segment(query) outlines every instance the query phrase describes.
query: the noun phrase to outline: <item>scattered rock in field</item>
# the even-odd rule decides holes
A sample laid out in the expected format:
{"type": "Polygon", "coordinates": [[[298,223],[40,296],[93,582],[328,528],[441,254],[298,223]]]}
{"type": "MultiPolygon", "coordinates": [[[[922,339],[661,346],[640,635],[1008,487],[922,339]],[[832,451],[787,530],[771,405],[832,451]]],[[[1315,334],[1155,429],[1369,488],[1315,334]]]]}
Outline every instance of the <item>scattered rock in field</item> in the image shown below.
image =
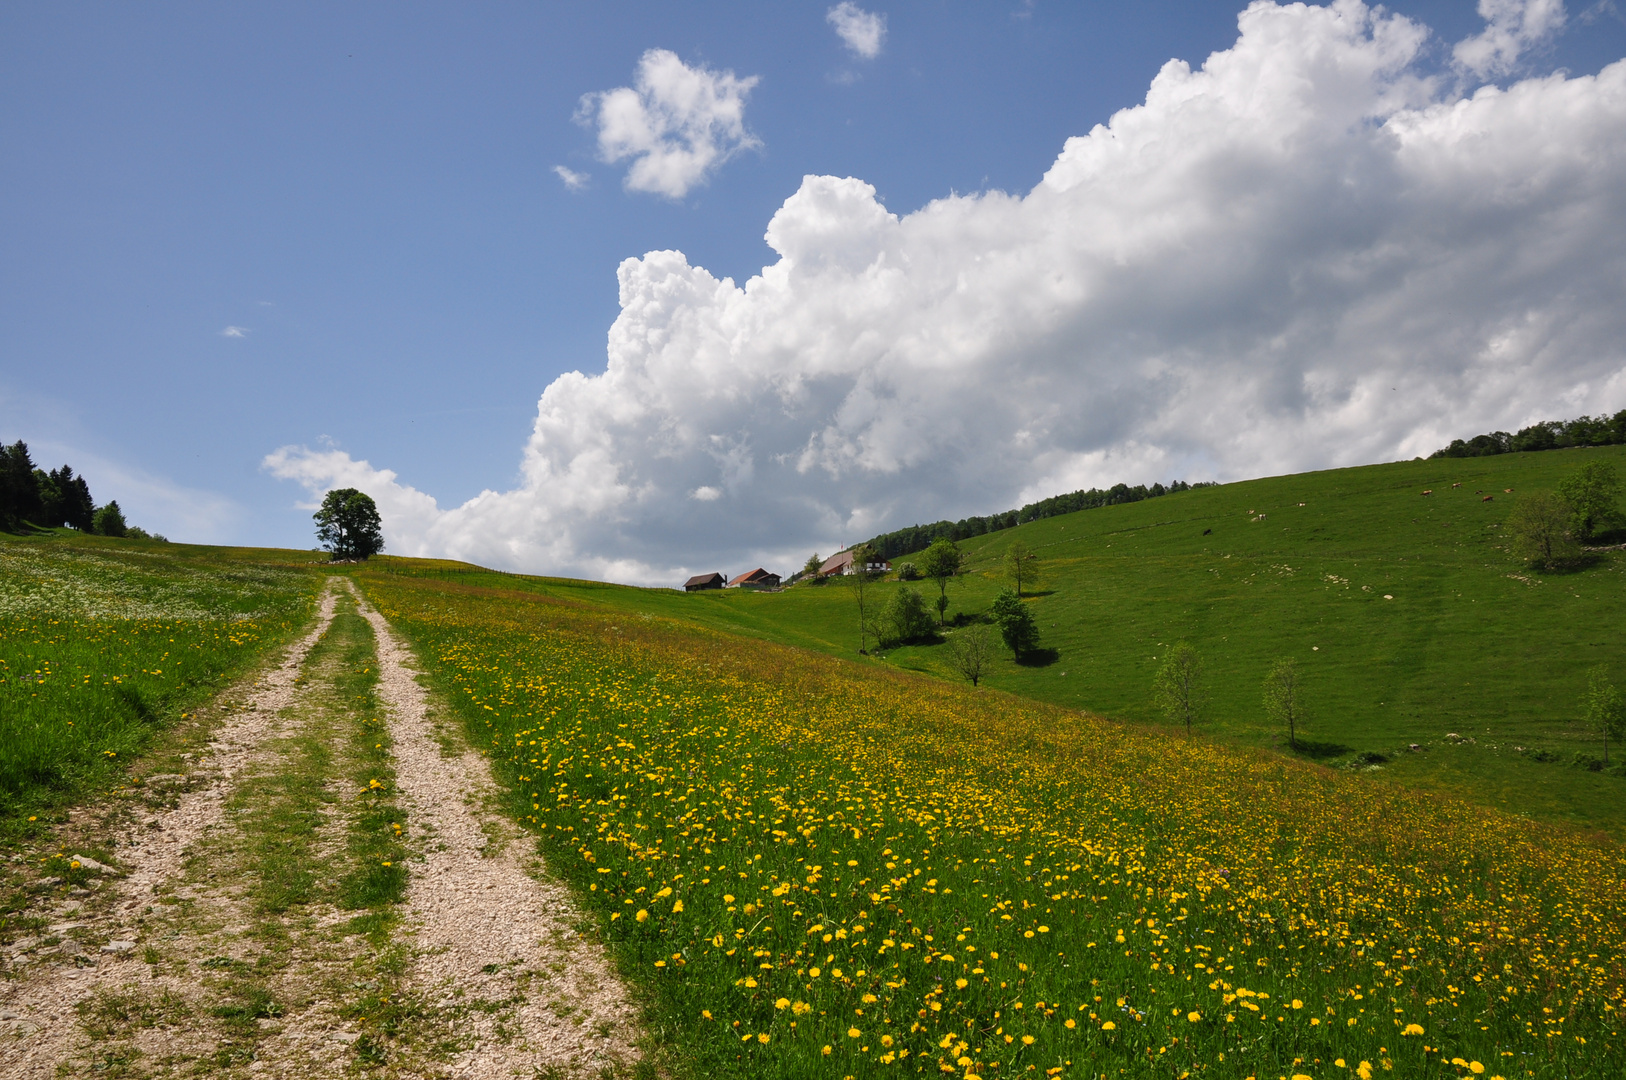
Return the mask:
{"type": "Polygon", "coordinates": [[[48,888],[60,884],[62,879],[60,877],[50,876],[38,880],[35,884],[35,888],[48,888]]]}
{"type": "Polygon", "coordinates": [[[347,1045],[354,1044],[360,1037],[359,1033],[338,1031],[332,1033],[332,1037],[337,1041],[347,1045]]]}
{"type": "Polygon", "coordinates": [[[22,1019],[21,1014],[9,1009],[0,1008],[0,1021],[6,1021],[22,1019]]]}
{"type": "Polygon", "coordinates": [[[105,954],[125,954],[135,950],[136,942],[129,940],[115,940],[102,945],[100,951],[105,954]]]}
{"type": "Polygon", "coordinates": [[[77,862],[80,868],[96,873],[118,873],[113,868],[82,854],[76,854],[71,857],[71,862],[77,862]]]}
{"type": "Polygon", "coordinates": [[[63,934],[75,929],[83,928],[86,924],[81,922],[66,922],[55,924],[48,927],[48,932],[52,934],[63,934]]]}

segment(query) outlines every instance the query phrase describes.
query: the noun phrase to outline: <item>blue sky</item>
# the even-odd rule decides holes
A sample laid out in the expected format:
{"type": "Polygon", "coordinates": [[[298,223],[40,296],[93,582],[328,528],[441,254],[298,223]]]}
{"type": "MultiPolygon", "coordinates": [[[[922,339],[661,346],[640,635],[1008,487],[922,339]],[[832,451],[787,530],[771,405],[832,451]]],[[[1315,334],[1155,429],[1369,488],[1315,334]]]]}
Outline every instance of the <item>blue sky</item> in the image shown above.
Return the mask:
{"type": "MultiPolygon", "coordinates": [[[[0,437],[26,438],[47,467],[66,460],[86,473],[99,500],[117,496],[135,521],[182,539],[305,546],[311,543],[307,501],[323,477],[267,470],[265,455],[290,444],[369,463],[446,511],[485,491],[538,487],[521,466],[543,391],[564,372],[603,373],[622,260],[665,249],[740,285],[778,259],[763,232],[809,174],[859,178],[892,215],[905,216],[950,193],[1029,192],[1055,163],[1065,141],[1142,102],[1165,60],[1183,58],[1194,68],[1239,42],[1237,3],[860,4],[885,22],[878,55],[863,57],[837,35],[826,4],[149,5],[11,4],[0,15],[0,437]],[[686,70],[758,79],[743,99],[748,144],[676,198],[625,189],[627,162],[604,161],[582,96],[630,86],[649,49],[670,49],[686,70]],[[561,166],[588,179],[572,191],[554,170],[561,166]]],[[[428,526],[403,533],[395,548],[465,554],[512,565],[651,580],[716,559],[737,562],[861,537],[846,532],[1003,508],[1030,491],[1021,483],[936,489],[886,465],[852,466],[924,492],[916,501],[868,497],[843,506],[812,490],[795,496],[821,508],[743,545],[705,542],[730,519],[684,518],[697,537],[664,562],[647,553],[676,510],[600,509],[605,529],[564,549],[527,549],[524,532],[555,527],[532,515],[509,540],[478,550],[428,526]]],[[[1444,80],[1407,107],[1457,100],[1480,84],[1594,75],[1626,54],[1626,24],[1613,6],[1570,7],[1562,24],[1529,35],[1512,62],[1464,76],[1451,47],[1486,26],[1469,3],[1395,4],[1433,32],[1406,60],[1412,74],[1444,80]]],[[[1271,454],[1198,446],[1147,455],[1122,450],[1156,441],[1139,431],[1069,435],[1073,464],[1034,464],[1028,475],[1066,485],[1118,466],[1130,481],[1342,463],[1339,453],[1271,454]]],[[[1590,355],[1587,377],[1533,385],[1528,408],[1603,407],[1620,357],[1590,355]]],[[[693,483],[680,510],[712,513],[734,487],[693,483]]],[[[765,445],[740,418],[718,418],[712,444],[765,445]]],[[[1146,318],[1169,320],[1237,301],[1222,291],[1146,318]]],[[[1522,408],[1469,407],[1455,420],[1513,423],[1522,408]]],[[[1351,452],[1393,455],[1405,440],[1398,428],[1351,452]]],[[[648,450],[610,449],[630,477],[648,450]]],[[[1068,348],[1056,339],[1033,343],[1034,355],[1068,348]]],[[[838,482],[839,467],[802,465],[838,482]]]]}

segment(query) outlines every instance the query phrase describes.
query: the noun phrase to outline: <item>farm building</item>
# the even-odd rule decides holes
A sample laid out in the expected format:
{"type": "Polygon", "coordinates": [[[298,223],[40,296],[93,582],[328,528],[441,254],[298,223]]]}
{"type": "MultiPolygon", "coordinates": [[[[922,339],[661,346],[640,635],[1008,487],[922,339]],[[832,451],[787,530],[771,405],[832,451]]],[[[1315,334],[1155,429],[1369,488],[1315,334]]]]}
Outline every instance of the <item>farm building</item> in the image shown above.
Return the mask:
{"type": "Polygon", "coordinates": [[[760,567],[752,571],[738,576],[728,582],[727,588],[775,589],[779,587],[781,582],[780,576],[769,572],[760,567]]]}
{"type": "MultiPolygon", "coordinates": [[[[819,568],[818,576],[823,577],[838,575],[848,575],[854,573],[852,550],[849,549],[838,553],[826,560],[819,568]]],[[[890,571],[891,567],[890,563],[885,561],[879,561],[868,563],[867,569],[872,572],[883,572],[890,571]]]]}
{"type": "Polygon", "coordinates": [[[727,579],[720,573],[712,573],[692,577],[685,582],[684,591],[689,592],[723,588],[727,579]]]}

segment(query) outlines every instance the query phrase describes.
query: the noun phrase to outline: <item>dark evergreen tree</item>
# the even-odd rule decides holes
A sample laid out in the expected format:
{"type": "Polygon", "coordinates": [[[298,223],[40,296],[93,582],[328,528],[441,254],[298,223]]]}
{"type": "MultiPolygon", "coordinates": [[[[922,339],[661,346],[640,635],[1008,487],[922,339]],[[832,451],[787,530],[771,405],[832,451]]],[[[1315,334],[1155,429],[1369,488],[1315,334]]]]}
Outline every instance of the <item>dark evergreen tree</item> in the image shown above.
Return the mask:
{"type": "Polygon", "coordinates": [[[39,486],[35,474],[36,470],[25,441],[20,440],[8,447],[0,447],[0,526],[10,530],[15,530],[37,517],[41,508],[39,486]]]}
{"type": "Polygon", "coordinates": [[[64,465],[48,473],[36,468],[35,475],[40,496],[41,509],[34,523],[53,528],[66,525],[85,531],[92,531],[94,507],[87,484],[82,478],[75,476],[70,466],[64,465]]]}
{"type": "MultiPolygon", "coordinates": [[[[65,492],[65,511],[64,524],[83,532],[94,532],[94,503],[87,483],[83,476],[76,476],[62,486],[65,492]]],[[[70,476],[73,472],[67,466],[63,466],[61,472],[70,476]]]]}

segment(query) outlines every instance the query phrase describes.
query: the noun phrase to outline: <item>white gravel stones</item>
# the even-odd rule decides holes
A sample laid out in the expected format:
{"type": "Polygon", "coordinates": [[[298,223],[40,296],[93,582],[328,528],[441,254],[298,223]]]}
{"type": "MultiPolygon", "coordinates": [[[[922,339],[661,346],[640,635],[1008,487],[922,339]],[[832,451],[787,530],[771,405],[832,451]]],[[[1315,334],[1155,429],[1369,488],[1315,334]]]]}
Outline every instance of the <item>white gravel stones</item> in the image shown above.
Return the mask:
{"type": "MultiPolygon", "coordinates": [[[[237,713],[219,729],[211,748],[212,766],[219,772],[207,786],[199,786],[179,797],[179,806],[159,816],[162,828],[142,837],[139,846],[122,837],[119,845],[130,872],[109,885],[117,900],[149,903],[159,885],[182,874],[187,850],[223,820],[222,806],[231,789],[229,777],[241,770],[261,743],[276,729],[275,714],[295,699],[297,678],[306,656],[333,618],[336,598],[331,591],[323,598],[316,627],[290,650],[284,661],[255,686],[256,709],[237,713]]],[[[36,962],[20,969],[0,987],[0,1006],[25,1015],[73,1018],[77,1004],[102,989],[110,990],[151,977],[133,960],[134,942],[129,950],[114,950],[104,966],[75,967],[89,958],[78,956],[69,964],[36,962]]],[[[87,1034],[74,1022],[51,1023],[21,1039],[0,1039],[0,1075],[7,1080],[54,1080],[61,1065],[90,1042],[87,1034]]],[[[96,929],[89,921],[55,923],[49,933],[58,936],[82,928],[96,929]]],[[[69,938],[61,952],[77,952],[69,938]]],[[[84,856],[74,856],[85,866],[84,856]]]]}
{"type": "Polygon", "coordinates": [[[473,1046],[451,1065],[453,1075],[470,1080],[494,1080],[515,1075],[596,1073],[610,1062],[636,1060],[634,1010],[599,945],[573,929],[580,916],[562,887],[536,875],[542,868],[530,852],[534,841],[497,814],[480,812],[493,788],[487,762],[470,750],[445,758],[428,714],[426,694],[409,669],[411,654],[377,611],[363,607],[378,639],[380,697],[390,709],[398,783],[413,831],[427,836],[425,860],[412,866],[404,929],[417,954],[408,983],[431,998],[461,989],[466,999],[522,1000],[501,1016],[475,1010],[457,1024],[460,1035],[473,1026],[473,1046]],[[510,1037],[505,1041],[496,1029],[498,1019],[510,1037]]]}

